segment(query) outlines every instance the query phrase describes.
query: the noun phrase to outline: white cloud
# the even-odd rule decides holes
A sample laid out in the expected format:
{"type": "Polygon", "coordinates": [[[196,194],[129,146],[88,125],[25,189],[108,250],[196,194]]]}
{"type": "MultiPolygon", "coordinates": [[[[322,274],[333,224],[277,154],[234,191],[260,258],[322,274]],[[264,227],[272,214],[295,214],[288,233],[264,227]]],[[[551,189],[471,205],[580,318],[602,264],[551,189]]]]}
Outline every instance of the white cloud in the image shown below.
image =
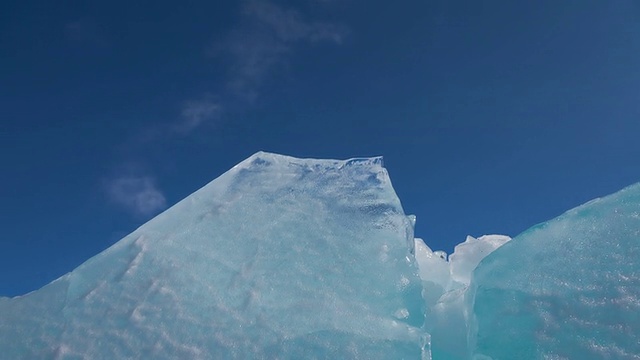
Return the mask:
{"type": "Polygon", "coordinates": [[[166,198],[156,186],[153,178],[146,176],[123,176],[111,180],[108,184],[108,195],[113,202],[125,208],[136,215],[147,216],[153,215],[166,207],[166,198]]]}
{"type": "Polygon", "coordinates": [[[258,87],[271,69],[278,65],[286,63],[288,57],[293,51],[294,45],[305,42],[309,43],[326,42],[341,44],[348,31],[344,26],[332,23],[311,21],[306,20],[301,13],[293,9],[287,9],[265,0],[247,0],[244,4],[241,25],[234,29],[225,43],[216,43],[210,50],[209,54],[213,56],[227,55],[231,62],[229,86],[236,94],[243,95],[251,99],[257,96],[258,87]]]}
{"type": "Polygon", "coordinates": [[[275,34],[278,39],[284,43],[288,43],[301,40],[318,41],[326,40],[341,44],[344,34],[344,30],[339,26],[335,24],[318,22],[308,22],[304,20],[300,13],[295,10],[289,9],[284,9],[272,3],[262,0],[252,0],[247,2],[245,9],[245,15],[251,17],[269,27],[275,34]]]}
{"type": "MultiPolygon", "coordinates": [[[[241,19],[225,40],[215,44],[209,49],[209,55],[229,60],[228,75],[228,92],[221,93],[223,99],[230,99],[232,108],[236,100],[255,100],[263,80],[275,67],[285,65],[298,44],[324,42],[332,44],[341,44],[348,31],[346,27],[332,23],[307,20],[299,11],[282,7],[267,0],[243,0],[241,19]]],[[[218,98],[206,92],[202,97],[184,101],[181,106],[179,115],[171,121],[155,123],[150,127],[143,128],[123,146],[126,152],[133,153],[148,148],[151,143],[163,144],[176,138],[192,135],[196,130],[209,129],[214,125],[218,125],[222,117],[223,107],[218,98]]],[[[165,196],[157,187],[152,176],[127,175],[113,178],[105,184],[110,201],[125,208],[134,215],[148,217],[167,207],[165,196]]],[[[92,34],[99,33],[99,28],[90,21],[84,20],[66,24],[67,37],[84,42],[92,34]]],[[[123,174],[141,174],[134,165],[123,174]]]]}
{"type": "Polygon", "coordinates": [[[221,111],[221,106],[209,96],[205,96],[203,99],[186,101],[183,106],[181,113],[181,121],[177,124],[176,129],[179,132],[183,134],[188,134],[206,122],[214,121],[218,119],[221,111]]]}

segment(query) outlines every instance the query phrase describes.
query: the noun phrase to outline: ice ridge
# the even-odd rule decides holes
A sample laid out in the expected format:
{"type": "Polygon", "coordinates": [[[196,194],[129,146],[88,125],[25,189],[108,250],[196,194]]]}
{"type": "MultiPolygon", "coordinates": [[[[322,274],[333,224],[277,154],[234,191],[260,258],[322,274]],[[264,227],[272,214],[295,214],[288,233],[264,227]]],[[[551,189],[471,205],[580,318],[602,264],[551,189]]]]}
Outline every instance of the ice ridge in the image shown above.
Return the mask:
{"type": "Polygon", "coordinates": [[[339,160],[298,159],[259,151],[79,267],[39,290],[14,298],[0,298],[0,357],[10,359],[419,359],[640,359],[640,183],[590,202],[512,238],[501,235],[470,236],[450,254],[432,250],[412,233],[416,218],[405,214],[380,157],[339,160]]]}
{"type": "Polygon", "coordinates": [[[420,281],[413,256],[413,229],[402,209],[380,157],[342,161],[300,159],[261,152],[257,153],[58,280],[33,293],[0,302],[0,348],[4,357],[15,359],[58,358],[114,359],[129,358],[179,359],[320,358],[420,358],[427,350],[427,341],[421,329],[424,322],[420,281]]]}

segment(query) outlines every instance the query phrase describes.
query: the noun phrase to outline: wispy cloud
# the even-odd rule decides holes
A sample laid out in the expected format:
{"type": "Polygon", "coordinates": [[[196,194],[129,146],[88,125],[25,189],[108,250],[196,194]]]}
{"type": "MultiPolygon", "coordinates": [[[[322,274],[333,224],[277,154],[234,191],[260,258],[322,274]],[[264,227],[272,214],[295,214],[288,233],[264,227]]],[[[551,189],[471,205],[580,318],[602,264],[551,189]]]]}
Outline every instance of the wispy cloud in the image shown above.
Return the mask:
{"type": "MultiPolygon", "coordinates": [[[[298,45],[322,43],[341,45],[348,33],[348,28],[335,23],[310,20],[297,10],[280,6],[268,0],[242,0],[240,18],[235,26],[223,40],[209,46],[207,54],[221,60],[227,77],[227,86],[219,90],[216,96],[206,93],[199,97],[188,98],[179,104],[179,109],[173,118],[155,122],[134,134],[122,147],[125,160],[133,154],[144,154],[151,148],[166,145],[204,130],[208,130],[218,126],[230,107],[232,113],[238,105],[243,106],[256,99],[265,79],[278,67],[286,65],[298,45]]],[[[156,186],[154,177],[146,175],[141,176],[137,167],[133,166],[125,175],[112,178],[105,186],[110,200],[137,216],[148,217],[167,207],[165,195],[156,186]]],[[[100,30],[95,23],[88,20],[79,20],[66,26],[67,37],[76,41],[87,41],[100,30]]],[[[137,160],[138,165],[147,163],[137,160]]]]}
{"type": "Polygon", "coordinates": [[[319,22],[307,22],[298,11],[291,9],[285,9],[267,1],[261,0],[252,0],[247,2],[244,13],[245,15],[262,23],[272,30],[278,39],[284,43],[288,43],[301,40],[318,41],[326,40],[341,44],[344,34],[344,29],[335,24],[319,22]]]}
{"type": "Polygon", "coordinates": [[[123,176],[112,179],[107,185],[107,189],[110,200],[124,208],[135,215],[142,216],[150,216],[166,208],[166,199],[162,192],[157,188],[154,179],[148,176],[123,176]]]}
{"type": "Polygon", "coordinates": [[[327,42],[337,44],[341,44],[348,32],[347,28],[341,25],[327,22],[309,21],[297,10],[284,8],[265,0],[246,0],[244,4],[240,25],[233,30],[226,42],[214,44],[209,51],[209,55],[218,57],[222,55],[227,56],[231,63],[229,74],[229,87],[238,95],[243,95],[251,99],[256,97],[258,89],[264,78],[275,66],[286,63],[296,44],[305,43],[327,42]]]}
{"type": "Polygon", "coordinates": [[[205,94],[204,96],[184,101],[180,104],[177,112],[172,118],[162,121],[151,123],[146,126],[139,129],[128,137],[126,142],[121,145],[122,151],[132,153],[136,153],[154,144],[159,145],[165,144],[177,139],[189,137],[195,131],[203,127],[210,129],[220,123],[222,119],[223,108],[217,99],[210,94],[205,94]]]}
{"type": "Polygon", "coordinates": [[[205,123],[210,123],[219,120],[222,108],[220,104],[209,95],[207,95],[201,99],[185,101],[182,108],[180,119],[176,125],[175,129],[181,134],[185,135],[190,133],[205,123]]]}

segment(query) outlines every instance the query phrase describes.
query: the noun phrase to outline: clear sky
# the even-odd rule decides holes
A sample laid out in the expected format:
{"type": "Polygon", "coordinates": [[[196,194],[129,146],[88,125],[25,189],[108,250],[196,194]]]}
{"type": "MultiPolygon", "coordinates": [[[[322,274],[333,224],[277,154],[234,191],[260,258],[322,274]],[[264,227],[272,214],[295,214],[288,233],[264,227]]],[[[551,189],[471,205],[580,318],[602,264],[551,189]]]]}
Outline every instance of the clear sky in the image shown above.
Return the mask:
{"type": "Polygon", "coordinates": [[[610,1],[463,1],[449,0],[357,1],[353,0],[119,1],[104,2],[9,0],[0,3],[0,226],[0,295],[18,295],[38,288],[69,271],[259,149],[300,157],[337,158],[382,155],[406,212],[418,216],[416,233],[433,248],[450,251],[469,234],[501,233],[513,235],[595,197],[611,193],[640,180],[640,2],[630,0],[610,1]]]}

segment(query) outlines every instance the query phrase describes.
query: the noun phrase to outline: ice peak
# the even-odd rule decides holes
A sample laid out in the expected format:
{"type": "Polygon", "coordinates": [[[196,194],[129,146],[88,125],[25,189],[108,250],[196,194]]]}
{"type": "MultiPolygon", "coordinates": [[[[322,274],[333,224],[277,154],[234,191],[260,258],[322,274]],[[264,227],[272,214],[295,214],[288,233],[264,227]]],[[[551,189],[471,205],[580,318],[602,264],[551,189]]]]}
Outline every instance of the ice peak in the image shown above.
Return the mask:
{"type": "Polygon", "coordinates": [[[367,357],[418,358],[427,344],[420,329],[424,321],[420,291],[421,287],[414,262],[408,261],[413,239],[411,223],[404,213],[379,157],[344,160],[301,159],[263,152],[258,152],[144,225],[102,253],[92,258],[58,281],[23,297],[0,302],[0,349],[10,358],[72,357],[78,355],[96,358],[257,358],[325,356],[330,351],[367,357]]]}

